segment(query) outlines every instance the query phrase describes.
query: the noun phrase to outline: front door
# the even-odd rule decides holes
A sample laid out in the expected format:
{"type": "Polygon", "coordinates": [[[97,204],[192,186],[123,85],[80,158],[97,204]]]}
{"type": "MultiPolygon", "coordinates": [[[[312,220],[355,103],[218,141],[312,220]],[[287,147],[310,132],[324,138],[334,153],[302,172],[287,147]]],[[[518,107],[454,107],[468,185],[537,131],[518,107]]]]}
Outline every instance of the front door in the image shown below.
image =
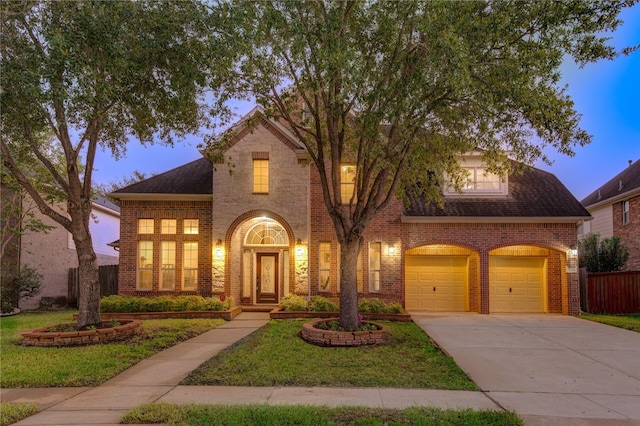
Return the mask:
{"type": "Polygon", "coordinates": [[[257,261],[256,294],[257,303],[261,303],[278,304],[278,269],[279,265],[278,258],[278,253],[257,253],[257,261]]]}

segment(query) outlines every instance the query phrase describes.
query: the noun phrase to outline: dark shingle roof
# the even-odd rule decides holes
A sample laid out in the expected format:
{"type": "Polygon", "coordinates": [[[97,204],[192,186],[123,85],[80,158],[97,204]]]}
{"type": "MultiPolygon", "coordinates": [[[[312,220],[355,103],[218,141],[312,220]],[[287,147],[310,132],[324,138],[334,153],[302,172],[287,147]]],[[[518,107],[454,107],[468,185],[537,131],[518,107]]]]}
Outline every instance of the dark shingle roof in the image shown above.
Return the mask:
{"type": "Polygon", "coordinates": [[[213,171],[213,167],[210,161],[205,158],[201,158],[192,162],[142,181],[114,191],[113,195],[122,194],[168,194],[205,195],[212,194],[213,171]]]}
{"type": "Polygon", "coordinates": [[[570,192],[554,175],[538,169],[532,168],[521,173],[509,176],[508,185],[508,196],[501,198],[481,198],[453,197],[446,198],[444,208],[440,208],[434,203],[425,203],[423,199],[412,199],[405,209],[405,216],[442,217],[568,217],[589,217],[589,214],[570,192]]]}
{"type": "Polygon", "coordinates": [[[638,188],[640,188],[640,160],[636,160],[635,162],[581,201],[582,205],[586,207],[638,188]]]}

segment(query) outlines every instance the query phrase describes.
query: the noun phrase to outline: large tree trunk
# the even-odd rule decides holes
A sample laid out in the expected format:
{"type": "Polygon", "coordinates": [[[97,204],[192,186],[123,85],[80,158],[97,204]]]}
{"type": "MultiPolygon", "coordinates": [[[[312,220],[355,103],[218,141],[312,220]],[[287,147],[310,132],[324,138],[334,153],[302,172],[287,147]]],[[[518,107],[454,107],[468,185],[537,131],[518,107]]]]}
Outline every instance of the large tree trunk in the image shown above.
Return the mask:
{"type": "Polygon", "coordinates": [[[362,242],[360,238],[352,240],[348,240],[341,243],[340,276],[340,325],[346,330],[350,330],[355,331],[359,326],[358,300],[357,277],[357,261],[362,242]]]}
{"type": "Polygon", "coordinates": [[[90,201],[87,201],[82,208],[74,209],[70,208],[69,211],[73,218],[72,223],[72,235],[76,248],[78,260],[79,274],[79,292],[78,305],[79,309],[78,322],[78,327],[97,325],[101,322],[99,305],[100,299],[99,268],[97,261],[97,257],[93,248],[92,241],[88,225],[88,218],[90,217],[91,205],[90,201]]]}

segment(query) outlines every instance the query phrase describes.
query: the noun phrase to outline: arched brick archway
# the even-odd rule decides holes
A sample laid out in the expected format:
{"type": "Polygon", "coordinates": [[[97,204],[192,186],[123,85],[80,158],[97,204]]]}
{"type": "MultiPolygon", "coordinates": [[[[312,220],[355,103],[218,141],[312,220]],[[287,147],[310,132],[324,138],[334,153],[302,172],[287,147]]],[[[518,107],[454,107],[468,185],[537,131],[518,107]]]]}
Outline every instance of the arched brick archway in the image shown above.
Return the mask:
{"type": "Polygon", "coordinates": [[[242,304],[246,305],[258,302],[276,304],[282,296],[289,293],[291,284],[295,282],[295,263],[293,254],[297,239],[288,221],[276,213],[265,210],[252,210],[244,213],[236,218],[229,227],[225,235],[224,246],[225,255],[224,264],[224,292],[233,296],[242,304]],[[255,267],[256,259],[260,260],[267,251],[275,260],[277,268],[277,291],[268,298],[260,298],[260,289],[254,290],[255,282],[251,281],[256,272],[248,270],[255,267]],[[261,222],[272,223],[286,232],[285,242],[274,245],[254,246],[249,250],[244,246],[246,233],[261,222]]]}

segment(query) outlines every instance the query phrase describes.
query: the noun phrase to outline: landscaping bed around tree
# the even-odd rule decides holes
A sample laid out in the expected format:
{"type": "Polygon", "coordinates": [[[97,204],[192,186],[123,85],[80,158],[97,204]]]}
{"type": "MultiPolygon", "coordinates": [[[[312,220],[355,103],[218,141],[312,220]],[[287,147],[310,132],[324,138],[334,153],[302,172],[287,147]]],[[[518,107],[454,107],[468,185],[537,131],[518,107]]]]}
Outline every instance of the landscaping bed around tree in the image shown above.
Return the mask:
{"type": "Polygon", "coordinates": [[[113,319],[110,321],[104,321],[97,325],[88,327],[78,328],[76,323],[67,323],[41,327],[26,331],[21,332],[22,340],[22,344],[27,346],[54,347],[73,346],[123,341],[131,338],[137,334],[142,322],[137,320],[119,320],[113,319]]]}
{"type": "Polygon", "coordinates": [[[457,425],[521,426],[523,423],[516,413],[511,412],[484,410],[446,410],[430,407],[414,407],[400,410],[362,407],[346,407],[332,408],[324,406],[290,406],[240,405],[231,406],[215,405],[179,405],[160,403],[156,404],[147,404],[130,411],[120,421],[126,424],[169,424],[174,425],[197,424],[233,426],[241,426],[253,424],[264,426],[287,425],[307,426],[344,425],[428,425],[436,426],[457,425]]]}
{"type": "Polygon", "coordinates": [[[264,327],[225,349],[192,372],[181,384],[188,385],[247,386],[311,386],[419,388],[465,390],[477,390],[476,386],[456,364],[453,360],[440,351],[423,331],[415,323],[389,322],[380,322],[388,334],[388,341],[386,345],[330,348],[309,344],[300,338],[301,329],[306,320],[272,320],[264,327]]]}

